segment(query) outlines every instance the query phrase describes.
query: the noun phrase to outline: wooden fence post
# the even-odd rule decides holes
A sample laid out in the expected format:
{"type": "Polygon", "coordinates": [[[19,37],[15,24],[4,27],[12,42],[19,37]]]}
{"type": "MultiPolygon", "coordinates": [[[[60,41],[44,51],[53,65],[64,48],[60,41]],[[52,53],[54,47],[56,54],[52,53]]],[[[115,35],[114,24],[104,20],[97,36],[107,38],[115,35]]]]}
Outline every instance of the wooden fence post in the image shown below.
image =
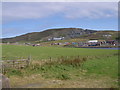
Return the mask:
{"type": "Polygon", "coordinates": [[[50,61],[51,63],[52,59],[50,56],[50,61]]]}
{"type": "Polygon", "coordinates": [[[15,63],[14,65],[15,61],[13,59],[13,69],[14,67],[15,63]]]}
{"type": "Polygon", "coordinates": [[[5,67],[3,63],[2,66],[2,73],[5,74],[5,67]]]}
{"type": "Polygon", "coordinates": [[[31,61],[31,54],[28,58],[27,62],[27,66],[29,66],[31,61]]]}

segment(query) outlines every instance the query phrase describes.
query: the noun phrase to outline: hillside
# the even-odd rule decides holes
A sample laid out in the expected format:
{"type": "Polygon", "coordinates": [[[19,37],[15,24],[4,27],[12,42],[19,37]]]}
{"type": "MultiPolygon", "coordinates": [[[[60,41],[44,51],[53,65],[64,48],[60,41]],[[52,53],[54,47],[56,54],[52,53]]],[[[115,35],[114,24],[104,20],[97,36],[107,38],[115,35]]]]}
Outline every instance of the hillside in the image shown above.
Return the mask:
{"type": "Polygon", "coordinates": [[[89,39],[97,39],[110,40],[116,40],[114,39],[118,38],[118,31],[97,31],[97,32],[87,35],[80,36],[82,37],[80,38],[89,39]]]}
{"type": "Polygon", "coordinates": [[[50,38],[54,38],[54,37],[58,38],[60,37],[64,37],[65,40],[70,39],[77,38],[92,39],[115,39],[117,37],[117,33],[119,32],[115,31],[100,31],[92,30],[77,28],[60,28],[56,29],[51,29],[45,30],[41,32],[35,32],[29,33],[19,36],[18,36],[11,38],[3,38],[2,41],[3,43],[10,42],[26,42],[41,41],[46,41],[50,38]]]}

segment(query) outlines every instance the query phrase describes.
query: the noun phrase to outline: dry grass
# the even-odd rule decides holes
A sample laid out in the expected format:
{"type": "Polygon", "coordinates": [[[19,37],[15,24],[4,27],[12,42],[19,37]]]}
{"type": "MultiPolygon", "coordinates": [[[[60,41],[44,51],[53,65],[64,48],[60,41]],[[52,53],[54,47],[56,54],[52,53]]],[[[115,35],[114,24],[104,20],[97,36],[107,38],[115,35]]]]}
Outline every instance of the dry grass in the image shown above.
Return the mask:
{"type": "Polygon", "coordinates": [[[44,79],[43,76],[42,78],[40,74],[34,74],[36,75],[32,75],[28,77],[23,77],[23,78],[15,76],[10,78],[12,85],[10,86],[14,87],[25,88],[25,87],[30,88],[114,88],[119,87],[114,84],[113,85],[113,81],[115,83],[117,83],[117,80],[114,80],[108,77],[102,77],[98,79],[97,78],[89,77],[90,78],[86,77],[88,78],[82,77],[80,77],[74,80],[65,80],[49,79],[44,79]]]}

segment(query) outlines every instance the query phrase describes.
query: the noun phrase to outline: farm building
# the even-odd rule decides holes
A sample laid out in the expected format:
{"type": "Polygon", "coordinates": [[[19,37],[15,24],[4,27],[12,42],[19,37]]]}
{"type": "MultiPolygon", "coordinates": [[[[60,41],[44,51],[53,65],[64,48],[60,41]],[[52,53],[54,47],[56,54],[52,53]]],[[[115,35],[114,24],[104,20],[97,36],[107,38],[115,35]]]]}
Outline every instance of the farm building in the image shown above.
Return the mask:
{"type": "Polygon", "coordinates": [[[99,41],[97,40],[89,40],[88,43],[97,43],[99,41]]]}
{"type": "Polygon", "coordinates": [[[106,35],[102,35],[105,37],[111,37],[113,35],[108,34],[106,35]]]}
{"type": "Polygon", "coordinates": [[[54,37],[55,38],[48,38],[48,41],[52,41],[63,40],[65,38],[63,37],[58,38],[54,37]]]}
{"type": "Polygon", "coordinates": [[[64,37],[60,38],[53,38],[53,40],[62,40],[63,38],[64,37]]]}
{"type": "Polygon", "coordinates": [[[107,40],[106,43],[113,45],[117,42],[114,40],[107,40]]]}

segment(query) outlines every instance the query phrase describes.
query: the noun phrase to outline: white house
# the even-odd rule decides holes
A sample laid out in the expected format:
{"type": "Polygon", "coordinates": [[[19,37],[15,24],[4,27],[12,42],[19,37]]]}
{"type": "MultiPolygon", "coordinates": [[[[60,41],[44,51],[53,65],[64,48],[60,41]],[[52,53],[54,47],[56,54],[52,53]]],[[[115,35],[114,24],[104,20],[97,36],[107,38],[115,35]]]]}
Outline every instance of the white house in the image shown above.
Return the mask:
{"type": "Polygon", "coordinates": [[[108,35],[110,34],[106,35],[102,35],[106,37],[111,37],[113,35],[108,35]]]}
{"type": "Polygon", "coordinates": [[[88,43],[97,43],[99,41],[97,40],[89,40],[88,43]]]}
{"type": "Polygon", "coordinates": [[[63,40],[65,38],[63,37],[57,38],[53,37],[55,38],[49,38],[48,41],[49,41],[56,40],[54,41],[59,40],[63,40]]]}
{"type": "Polygon", "coordinates": [[[62,40],[62,38],[53,38],[53,40],[62,40]]]}

